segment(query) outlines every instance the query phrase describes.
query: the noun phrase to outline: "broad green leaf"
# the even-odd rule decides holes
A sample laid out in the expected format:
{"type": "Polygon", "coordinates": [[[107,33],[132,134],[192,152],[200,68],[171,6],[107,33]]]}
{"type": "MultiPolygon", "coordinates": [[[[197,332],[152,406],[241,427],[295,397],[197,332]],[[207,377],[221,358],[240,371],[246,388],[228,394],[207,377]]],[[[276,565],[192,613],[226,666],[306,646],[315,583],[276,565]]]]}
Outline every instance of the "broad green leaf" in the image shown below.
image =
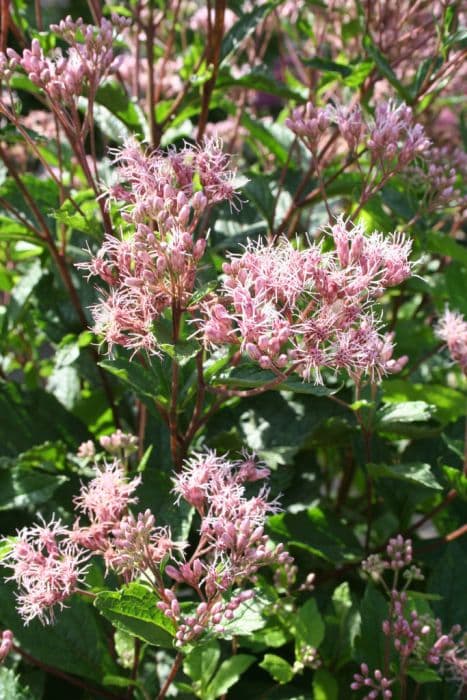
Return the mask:
{"type": "Polygon", "coordinates": [[[404,380],[396,379],[388,379],[383,381],[383,401],[392,405],[396,405],[409,401],[415,401],[425,400],[428,404],[436,407],[436,416],[445,423],[457,420],[465,414],[466,407],[464,395],[459,391],[450,387],[441,384],[419,383],[410,383],[404,380]]]}
{"type": "MultiPolygon", "coordinates": [[[[257,67],[249,72],[238,77],[233,77],[230,72],[224,70],[220,72],[216,85],[216,89],[223,89],[231,87],[248,88],[252,89],[256,91],[277,96],[289,100],[302,100],[302,95],[276,79],[262,67],[257,67]]],[[[243,114],[242,119],[247,115],[243,114]]]]}
{"type": "Polygon", "coordinates": [[[324,638],[325,631],[325,627],[323,619],[320,613],[315,599],[311,597],[304,605],[300,607],[296,615],[296,643],[299,644],[303,643],[314,648],[318,648],[324,638]]]}
{"type": "Polygon", "coordinates": [[[348,525],[341,521],[332,513],[316,507],[296,513],[283,513],[271,516],[268,521],[268,527],[279,540],[286,538],[288,542],[288,546],[292,546],[303,549],[320,558],[334,565],[363,556],[360,546],[348,525]]]}
{"type": "Polygon", "coordinates": [[[358,659],[366,662],[370,668],[379,668],[385,656],[386,650],[386,638],[382,632],[382,624],[388,615],[388,603],[380,591],[370,581],[367,585],[360,608],[361,616],[361,630],[356,642],[356,648],[358,655],[358,659]]]}
{"type": "Polygon", "coordinates": [[[200,686],[201,694],[203,696],[209,682],[213,676],[218,664],[221,653],[220,646],[217,640],[213,639],[205,643],[201,642],[196,645],[184,659],[183,666],[184,673],[200,686]]]}
{"type": "Polygon", "coordinates": [[[411,482],[421,485],[434,490],[442,490],[443,488],[432,473],[430,465],[425,463],[409,463],[405,464],[390,465],[384,464],[368,464],[367,467],[370,474],[375,478],[387,478],[411,482]]]}
{"type": "Polygon", "coordinates": [[[433,411],[431,406],[424,401],[407,401],[383,407],[378,413],[378,423],[383,426],[390,425],[394,423],[417,422],[426,421],[431,418],[433,411]]]}
{"type": "Polygon", "coordinates": [[[338,700],[339,692],[339,688],[338,683],[334,675],[332,675],[327,669],[322,668],[317,670],[316,670],[313,676],[313,700],[338,700]]]}
{"type": "Polygon", "coordinates": [[[459,242],[449,236],[437,231],[425,231],[422,240],[423,240],[424,246],[429,252],[437,254],[451,258],[465,265],[467,264],[467,249],[459,242]]]}
{"type": "Polygon", "coordinates": [[[103,227],[98,215],[97,217],[98,205],[95,198],[91,200],[85,201],[80,203],[80,208],[83,213],[77,210],[73,204],[68,199],[63,203],[59,209],[53,212],[53,216],[60,223],[70,228],[84,233],[94,238],[98,239],[102,237],[103,227]]]}
{"type": "Polygon", "coordinates": [[[134,133],[145,136],[145,126],[141,111],[138,107],[127,94],[121,84],[110,79],[99,86],[96,96],[96,102],[102,105],[120,120],[126,126],[134,133]]]}
{"type": "Polygon", "coordinates": [[[293,678],[294,674],[292,666],[284,659],[274,654],[265,654],[265,655],[259,666],[267,671],[278,683],[283,684],[288,683],[293,678]]]}
{"type": "Polygon", "coordinates": [[[409,662],[407,668],[407,675],[411,678],[418,684],[438,682],[442,681],[435,669],[418,661],[414,660],[409,662]]]}
{"type": "Polygon", "coordinates": [[[39,505],[48,501],[52,496],[59,486],[67,481],[67,477],[60,475],[53,475],[36,470],[27,469],[19,467],[14,467],[8,470],[4,470],[0,471],[0,511],[26,508],[33,511],[39,505]]]}
{"type": "Polygon", "coordinates": [[[53,396],[42,390],[24,391],[15,383],[0,382],[0,411],[2,418],[0,425],[0,455],[16,455],[48,440],[53,441],[61,441],[74,452],[80,443],[90,438],[90,434],[82,423],[65,409],[53,396]]]}
{"type": "Polygon", "coordinates": [[[131,583],[116,591],[104,591],[98,594],[94,601],[95,606],[103,616],[107,618],[116,628],[124,632],[131,634],[148,643],[160,647],[172,647],[175,630],[175,624],[159,610],[156,605],[158,599],[153,591],[138,583],[131,583]]]}
{"type": "MultiPolygon", "coordinates": [[[[120,358],[121,359],[103,360],[99,364],[107,371],[117,377],[128,387],[135,391],[141,397],[153,399],[158,395],[160,388],[155,374],[151,368],[144,367],[138,362],[120,358]]],[[[148,401],[148,406],[153,407],[153,403],[148,401]]]]}
{"type": "Polygon", "coordinates": [[[225,694],[239,679],[242,674],[256,661],[256,657],[244,654],[238,654],[231,657],[222,663],[215,675],[207,687],[205,700],[214,700],[225,694]]]}
{"type": "Polygon", "coordinates": [[[268,610],[271,605],[271,601],[263,595],[257,593],[253,599],[245,601],[237,608],[234,618],[230,621],[222,623],[224,630],[219,636],[225,639],[231,639],[235,636],[247,636],[253,632],[263,628],[267,622],[266,617],[262,615],[262,610],[268,610]]]}

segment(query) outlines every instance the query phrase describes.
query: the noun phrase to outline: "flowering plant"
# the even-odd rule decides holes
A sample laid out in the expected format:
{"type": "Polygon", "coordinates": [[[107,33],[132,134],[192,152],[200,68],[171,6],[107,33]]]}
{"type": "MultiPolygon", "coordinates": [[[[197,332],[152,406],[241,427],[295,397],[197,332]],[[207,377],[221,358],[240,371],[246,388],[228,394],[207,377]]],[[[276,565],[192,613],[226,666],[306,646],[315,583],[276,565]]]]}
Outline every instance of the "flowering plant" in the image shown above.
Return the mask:
{"type": "Polygon", "coordinates": [[[465,12],[458,2],[342,0],[338,2],[147,0],[56,2],[14,0],[2,4],[0,35],[0,292],[1,296],[0,557],[0,697],[48,700],[65,696],[122,700],[261,697],[273,700],[363,698],[444,700],[462,696],[466,689],[465,504],[467,497],[466,376],[467,368],[465,118],[460,101],[465,64],[465,12]]]}

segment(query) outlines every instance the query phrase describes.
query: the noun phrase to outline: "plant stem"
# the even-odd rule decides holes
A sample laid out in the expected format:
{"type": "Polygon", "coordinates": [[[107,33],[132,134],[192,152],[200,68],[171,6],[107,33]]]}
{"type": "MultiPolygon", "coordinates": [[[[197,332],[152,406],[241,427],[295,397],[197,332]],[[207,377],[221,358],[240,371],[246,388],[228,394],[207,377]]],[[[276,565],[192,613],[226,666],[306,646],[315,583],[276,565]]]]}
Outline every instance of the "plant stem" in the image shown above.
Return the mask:
{"type": "Polygon", "coordinates": [[[167,692],[175,678],[180,667],[183,659],[183,655],[179,652],[175,658],[174,662],[169,674],[158,695],[157,696],[156,700],[163,700],[166,696],[167,692]]]}

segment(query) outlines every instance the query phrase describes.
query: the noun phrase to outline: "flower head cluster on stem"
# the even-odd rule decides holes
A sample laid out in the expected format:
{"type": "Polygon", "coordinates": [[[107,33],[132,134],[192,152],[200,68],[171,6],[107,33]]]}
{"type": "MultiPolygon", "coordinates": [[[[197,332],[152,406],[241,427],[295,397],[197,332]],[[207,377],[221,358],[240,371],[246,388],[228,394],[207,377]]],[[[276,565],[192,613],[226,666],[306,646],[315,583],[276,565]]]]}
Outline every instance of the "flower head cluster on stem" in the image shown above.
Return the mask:
{"type": "MultiPolygon", "coordinates": [[[[222,627],[221,622],[231,620],[239,605],[254,596],[254,590],[238,591],[241,584],[254,578],[259,568],[269,564],[286,564],[292,561],[282,544],[274,546],[265,533],[264,528],[267,515],[279,511],[278,501],[269,499],[269,489],[262,485],[256,496],[248,497],[246,484],[268,478],[269,470],[259,464],[250,456],[238,461],[230,461],[211,452],[198,454],[186,461],[184,469],[174,477],[174,492],[196,508],[201,519],[199,544],[191,559],[178,567],[167,566],[166,573],[179,584],[184,584],[194,589],[201,599],[195,615],[184,617],[178,612],[180,625],[177,635],[178,644],[183,644],[197,637],[207,627],[213,625],[219,632],[222,627]],[[234,590],[228,601],[223,600],[223,593],[234,590]]],[[[171,607],[162,600],[158,606],[171,616],[178,619],[171,607]]]]}
{"type": "Polygon", "coordinates": [[[105,339],[110,353],[116,344],[135,351],[144,350],[151,354],[157,353],[159,347],[153,324],[166,309],[176,306],[181,310],[189,303],[194,286],[197,266],[205,251],[206,241],[203,237],[195,240],[193,232],[207,208],[222,200],[232,201],[236,195],[233,183],[234,174],[229,167],[229,157],[222,151],[221,144],[214,140],[208,140],[201,146],[186,146],[180,151],[144,153],[136,142],[131,141],[116,155],[120,184],[111,188],[110,194],[122,204],[124,216],[134,228],[129,234],[118,238],[112,235],[107,235],[101,248],[89,262],[78,265],[107,284],[109,290],[101,290],[101,300],[92,310],[96,332],[105,339]]]}
{"type": "Polygon", "coordinates": [[[396,234],[386,237],[376,232],[367,237],[361,226],[350,226],[341,218],[329,229],[335,245],[334,251],[325,252],[322,240],[300,251],[284,238],[275,246],[250,243],[241,256],[232,256],[223,267],[225,275],[221,291],[217,297],[205,303],[199,332],[207,346],[239,345],[241,350],[262,367],[280,374],[294,371],[307,380],[321,381],[321,369],[346,370],[355,378],[367,373],[372,379],[379,379],[383,374],[400,370],[407,359],[392,360],[392,337],[382,334],[374,305],[386,288],[399,284],[412,273],[409,258],[412,243],[404,235],[396,234]]]}
{"type": "Polygon", "coordinates": [[[38,39],[33,39],[30,49],[24,49],[22,56],[12,49],[7,49],[7,54],[0,56],[0,64],[7,73],[6,78],[16,66],[22,68],[31,81],[38,87],[42,89],[51,101],[58,101],[69,107],[75,104],[86,87],[93,96],[100,82],[117,68],[112,46],[115,36],[128,22],[123,18],[114,15],[109,21],[103,17],[98,28],[85,24],[81,18],[75,21],[68,17],[57,25],[52,25],[51,29],[70,45],[65,57],[59,50],[50,56],[44,54],[38,39]]]}
{"type": "Polygon", "coordinates": [[[107,570],[120,574],[125,582],[141,578],[153,588],[158,607],[177,624],[177,645],[191,641],[207,630],[218,632],[234,617],[236,610],[254,596],[254,590],[242,587],[246,583],[253,580],[260,567],[271,565],[290,565],[292,560],[281,544],[274,545],[264,532],[266,517],[279,509],[277,500],[270,499],[268,487],[262,485],[252,496],[247,493],[248,485],[268,477],[270,471],[246,454],[240,461],[230,461],[211,452],[193,455],[186,463],[183,470],[173,478],[177,504],[181,498],[197,510],[200,518],[199,541],[190,559],[184,558],[185,542],[174,542],[169,527],[156,525],[156,519],[149,509],[135,514],[129,508],[137,503],[135,492],[141,478],[128,479],[119,460],[102,464],[96,461],[94,478],[82,487],[74,502],[79,517],[71,529],[54,520],[21,530],[5,561],[20,589],[18,609],[26,623],[37,616],[43,623],[54,621],[54,608],[64,606],[66,600],[84,584],[90,558],[97,555],[103,558],[107,570]],[[183,613],[175,591],[181,585],[191,588],[196,600],[190,613],[183,613]]]}
{"type": "Polygon", "coordinates": [[[467,677],[465,669],[465,638],[458,639],[461,632],[460,625],[454,625],[448,634],[442,632],[442,621],[425,614],[420,614],[413,604],[408,588],[412,581],[423,579],[421,571],[412,564],[413,554],[411,540],[399,535],[389,540],[384,556],[380,554],[370,555],[362,564],[363,571],[371,577],[374,582],[382,584],[389,598],[389,615],[382,623],[382,632],[398,657],[398,674],[388,680],[386,668],[384,672],[378,669],[371,674],[367,664],[361,664],[360,673],[355,674],[351,689],[356,690],[363,689],[371,691],[365,696],[368,700],[393,697],[391,687],[395,682],[405,683],[408,664],[413,660],[438,667],[440,671],[452,677],[463,687],[467,684],[467,677]],[[384,571],[392,571],[392,584],[388,586],[384,578],[384,571]],[[405,583],[400,587],[401,579],[405,583]]]}

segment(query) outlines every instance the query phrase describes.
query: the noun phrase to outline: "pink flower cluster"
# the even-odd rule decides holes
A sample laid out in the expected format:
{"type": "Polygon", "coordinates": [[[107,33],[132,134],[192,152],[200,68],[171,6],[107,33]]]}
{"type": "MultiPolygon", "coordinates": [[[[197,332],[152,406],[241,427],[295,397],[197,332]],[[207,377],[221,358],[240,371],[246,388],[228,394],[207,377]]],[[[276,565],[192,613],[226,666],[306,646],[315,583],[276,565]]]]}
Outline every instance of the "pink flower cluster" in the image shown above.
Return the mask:
{"type": "Polygon", "coordinates": [[[195,590],[202,600],[195,613],[184,616],[175,602],[161,601],[158,605],[166,614],[179,622],[177,640],[180,645],[198,636],[209,625],[220,631],[222,621],[226,622],[233,618],[235,610],[254,595],[252,590],[236,592],[227,601],[223,599],[222,594],[235,589],[247,580],[253,579],[259,568],[269,564],[287,564],[292,560],[281,544],[274,546],[263,531],[267,515],[278,511],[278,501],[269,499],[269,490],[263,486],[257,495],[247,498],[245,484],[264,479],[269,475],[269,470],[259,465],[247,454],[243,460],[231,462],[210,452],[196,456],[186,461],[184,469],[174,477],[174,492],[197,509],[201,519],[200,541],[190,560],[178,566],[168,565],[165,572],[179,584],[184,584],[195,590]]]}
{"type": "MultiPolygon", "coordinates": [[[[465,639],[456,640],[463,629],[458,625],[453,626],[449,634],[443,634],[441,621],[428,615],[421,616],[415,609],[409,610],[409,596],[406,590],[411,581],[424,579],[420,569],[412,564],[412,541],[400,535],[388,541],[385,556],[378,554],[370,555],[362,564],[362,569],[376,581],[381,581],[390,598],[388,619],[382,622],[382,633],[391,641],[400,661],[400,668],[405,668],[410,658],[440,667],[441,671],[448,673],[463,686],[467,684],[467,675],[465,665],[465,639]],[[390,591],[382,577],[383,571],[393,571],[393,583],[390,591]],[[405,569],[401,576],[407,580],[402,590],[397,589],[400,573],[405,569]]],[[[379,697],[391,698],[393,693],[389,689],[396,679],[385,679],[379,670],[375,671],[372,678],[367,665],[362,663],[361,673],[354,675],[354,681],[350,687],[354,690],[371,688],[370,693],[364,697],[372,700],[379,697]]]]}
{"type": "Polygon", "coordinates": [[[88,565],[89,554],[70,540],[68,529],[63,526],[59,520],[52,520],[48,525],[44,522],[31,528],[25,528],[18,533],[18,539],[4,561],[5,565],[13,569],[13,574],[8,580],[14,580],[20,589],[17,599],[19,612],[26,624],[37,616],[43,624],[54,620],[54,607],[64,608],[64,601],[72,595],[84,580],[88,565]]]}
{"type": "Polygon", "coordinates": [[[296,372],[305,379],[322,382],[321,369],[326,367],[336,371],[347,370],[354,378],[366,374],[376,381],[385,373],[401,370],[407,359],[392,360],[392,336],[382,336],[373,306],[386,288],[399,284],[412,273],[409,258],[412,242],[401,234],[386,236],[376,232],[366,237],[361,226],[350,226],[341,217],[329,230],[336,248],[326,253],[322,240],[301,251],[284,238],[275,246],[250,243],[240,257],[233,256],[223,267],[225,275],[221,291],[217,297],[205,303],[199,332],[207,346],[240,345],[240,349],[261,366],[278,374],[296,372]]]}
{"type": "Polygon", "coordinates": [[[371,676],[367,663],[362,663],[360,667],[360,673],[354,674],[354,679],[350,687],[355,691],[363,689],[369,692],[364,696],[362,700],[375,700],[380,697],[384,700],[390,700],[393,696],[390,686],[394,683],[394,680],[390,680],[383,676],[382,670],[376,669],[371,676]]]}
{"type": "Polygon", "coordinates": [[[440,319],[437,327],[435,331],[438,337],[445,342],[447,346],[453,361],[458,363],[464,374],[467,374],[467,322],[459,312],[454,312],[446,309],[443,315],[440,319]]]}
{"type": "Polygon", "coordinates": [[[378,166],[383,172],[401,170],[418,155],[424,154],[431,144],[426,136],[422,125],[414,123],[412,109],[404,104],[397,105],[391,101],[382,101],[376,106],[374,120],[366,120],[359,106],[349,109],[342,106],[317,108],[310,101],[303,107],[296,108],[285,124],[304,141],[315,156],[325,134],[329,137],[329,127],[335,123],[340,134],[352,154],[357,148],[368,149],[371,155],[371,167],[378,166]]]}
{"type": "Polygon", "coordinates": [[[116,344],[135,351],[144,350],[149,353],[157,353],[159,347],[153,324],[165,309],[175,306],[182,311],[190,300],[194,285],[197,266],[204,253],[206,242],[204,238],[194,239],[193,232],[201,217],[208,207],[222,200],[232,200],[235,196],[232,171],[228,169],[229,157],[223,153],[219,141],[206,141],[202,147],[185,146],[181,151],[144,153],[136,142],[129,143],[117,154],[118,170],[120,184],[111,189],[111,194],[125,204],[124,216],[135,227],[133,232],[121,239],[108,235],[97,254],[89,261],[78,266],[104,281],[110,289],[102,292],[102,299],[92,310],[95,332],[104,337],[110,353],[116,344]]]}
{"type": "Polygon", "coordinates": [[[115,69],[115,65],[112,45],[116,32],[122,29],[128,22],[114,15],[111,20],[103,18],[98,28],[85,24],[81,18],[74,22],[69,16],[58,25],[50,27],[71,45],[65,57],[58,50],[55,55],[45,56],[38,39],[33,39],[30,49],[24,49],[22,57],[12,49],[7,49],[8,67],[10,72],[17,64],[23,69],[33,83],[42,89],[52,101],[61,102],[68,106],[74,103],[79,96],[83,94],[83,87],[87,86],[91,92],[95,92],[100,81],[115,69]]]}
{"type": "Polygon", "coordinates": [[[53,621],[56,606],[63,608],[65,602],[84,582],[92,555],[102,556],[108,570],[116,571],[127,582],[137,578],[145,579],[154,590],[159,608],[177,624],[177,641],[180,645],[197,637],[208,628],[218,632],[233,618],[236,610],[254,596],[254,590],[241,590],[239,586],[254,578],[259,568],[266,565],[288,565],[292,560],[281,544],[273,545],[264,532],[266,516],[278,510],[278,501],[269,499],[269,490],[263,485],[255,496],[247,497],[245,484],[268,478],[270,472],[247,454],[242,460],[231,462],[208,451],[187,460],[183,471],[174,477],[174,492],[197,509],[201,519],[199,542],[189,560],[182,558],[187,544],[174,542],[169,527],[157,527],[155,518],[150,510],[134,514],[128,508],[138,501],[134,494],[141,477],[129,480],[120,461],[95,466],[95,476],[87,485],[83,484],[74,504],[81,517],[85,517],[89,524],[82,525],[78,518],[71,529],[54,520],[22,530],[5,560],[19,588],[18,609],[26,623],[37,616],[44,624],[53,621]],[[190,613],[182,612],[174,590],[181,584],[191,587],[199,599],[190,613]],[[164,580],[164,572],[175,584],[171,590],[164,580]]]}
{"type": "Polygon", "coordinates": [[[207,208],[221,201],[234,202],[237,196],[235,188],[236,171],[232,169],[229,155],[223,151],[221,139],[206,139],[202,145],[186,145],[179,151],[172,148],[167,151],[157,150],[144,152],[135,140],[129,140],[122,149],[116,151],[115,161],[118,165],[118,184],[110,188],[110,194],[117,200],[126,205],[125,217],[135,225],[145,224],[161,235],[169,234],[175,230],[193,232],[201,216],[207,208]]]}

